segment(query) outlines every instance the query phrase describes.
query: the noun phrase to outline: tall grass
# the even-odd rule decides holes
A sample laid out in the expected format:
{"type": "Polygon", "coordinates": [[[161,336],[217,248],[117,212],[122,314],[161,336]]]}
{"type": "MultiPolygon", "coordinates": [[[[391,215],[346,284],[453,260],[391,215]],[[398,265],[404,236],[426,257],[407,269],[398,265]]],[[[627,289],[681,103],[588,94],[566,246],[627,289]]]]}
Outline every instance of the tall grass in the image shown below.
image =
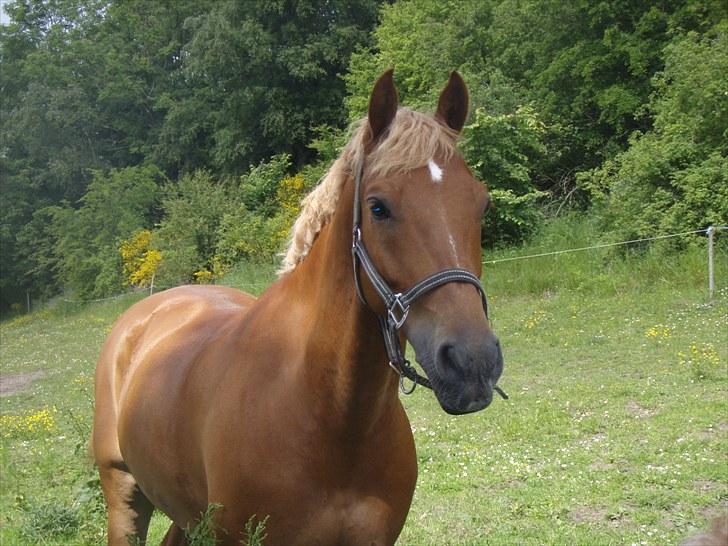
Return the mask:
{"type": "MultiPolygon", "coordinates": [[[[573,214],[549,222],[533,239],[523,246],[484,252],[483,280],[489,295],[529,295],[566,290],[595,295],[615,295],[647,288],[679,286],[708,289],[707,254],[707,238],[703,233],[669,240],[595,249],[549,256],[499,261],[555,251],[582,248],[606,243],[617,242],[600,233],[596,221],[590,217],[573,214]]],[[[715,254],[715,274],[717,288],[728,286],[728,230],[716,235],[715,254]]]]}

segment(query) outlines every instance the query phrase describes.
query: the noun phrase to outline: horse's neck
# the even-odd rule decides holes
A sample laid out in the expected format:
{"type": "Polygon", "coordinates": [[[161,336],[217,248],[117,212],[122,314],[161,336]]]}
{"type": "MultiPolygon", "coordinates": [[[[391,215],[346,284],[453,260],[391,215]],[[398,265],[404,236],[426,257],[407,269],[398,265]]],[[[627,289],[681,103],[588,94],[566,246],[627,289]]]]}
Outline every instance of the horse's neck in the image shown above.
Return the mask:
{"type": "Polygon", "coordinates": [[[351,427],[355,420],[362,428],[372,426],[385,413],[390,411],[397,398],[398,377],[387,364],[386,352],[375,315],[359,301],[353,279],[351,249],[353,185],[348,183],[342,192],[339,205],[331,221],[322,229],[308,255],[290,275],[288,283],[291,296],[305,301],[309,309],[310,324],[306,344],[306,373],[331,407],[334,417],[351,427]]]}

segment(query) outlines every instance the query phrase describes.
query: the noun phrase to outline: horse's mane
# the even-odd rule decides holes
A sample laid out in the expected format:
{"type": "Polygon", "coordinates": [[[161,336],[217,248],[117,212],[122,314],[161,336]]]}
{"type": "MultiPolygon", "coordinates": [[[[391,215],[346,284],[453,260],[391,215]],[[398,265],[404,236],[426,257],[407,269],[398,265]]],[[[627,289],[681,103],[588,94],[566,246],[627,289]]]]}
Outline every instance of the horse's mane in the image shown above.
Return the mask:
{"type": "MultiPolygon", "coordinates": [[[[385,176],[389,174],[409,171],[425,165],[435,156],[447,162],[454,152],[458,133],[443,125],[433,117],[400,107],[384,138],[366,157],[366,172],[372,176],[385,176]]],[[[354,169],[364,152],[364,145],[371,138],[368,120],[364,118],[353,125],[353,135],[344,149],[315,188],[303,199],[301,213],[292,227],[289,245],[279,272],[281,275],[294,269],[307,255],[318,233],[333,215],[344,183],[348,177],[353,176],[354,169]]]]}

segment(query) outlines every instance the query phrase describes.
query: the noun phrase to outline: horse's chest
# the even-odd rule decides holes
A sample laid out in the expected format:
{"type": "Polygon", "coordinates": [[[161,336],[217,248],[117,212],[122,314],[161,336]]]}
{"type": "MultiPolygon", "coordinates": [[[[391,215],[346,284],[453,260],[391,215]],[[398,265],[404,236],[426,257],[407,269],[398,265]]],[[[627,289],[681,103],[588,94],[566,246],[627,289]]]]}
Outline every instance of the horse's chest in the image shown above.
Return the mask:
{"type": "Polygon", "coordinates": [[[322,505],[319,510],[311,514],[310,520],[297,535],[297,544],[341,545],[369,545],[386,546],[394,543],[403,523],[402,517],[386,500],[375,497],[355,496],[344,493],[340,498],[326,505],[322,505]]]}

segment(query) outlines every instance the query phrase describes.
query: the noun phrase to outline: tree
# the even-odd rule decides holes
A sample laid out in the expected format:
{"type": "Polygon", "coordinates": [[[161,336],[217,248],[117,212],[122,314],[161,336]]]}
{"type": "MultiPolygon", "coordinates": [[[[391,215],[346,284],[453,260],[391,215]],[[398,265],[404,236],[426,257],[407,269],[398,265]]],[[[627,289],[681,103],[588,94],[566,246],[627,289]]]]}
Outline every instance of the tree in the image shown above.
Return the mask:
{"type": "Polygon", "coordinates": [[[340,126],[347,120],[342,108],[345,86],[339,77],[346,69],[352,51],[359,45],[368,43],[368,34],[376,21],[377,2],[373,0],[331,0],[324,2],[313,0],[252,0],[245,2],[227,0],[217,3],[209,12],[187,21],[194,35],[184,52],[186,82],[192,89],[191,97],[171,108],[164,131],[165,138],[187,142],[191,136],[185,126],[193,126],[196,135],[207,143],[208,165],[219,172],[238,175],[246,171],[248,167],[277,153],[288,152],[299,167],[312,159],[313,154],[306,144],[311,140],[313,127],[325,124],[340,126]],[[178,140],[175,135],[186,136],[178,140]]]}
{"type": "Polygon", "coordinates": [[[703,35],[694,32],[676,38],[665,49],[665,69],[653,78],[654,91],[648,108],[654,119],[654,130],[633,135],[630,148],[591,172],[585,173],[580,177],[581,184],[593,193],[604,209],[609,228],[628,238],[704,228],[712,224],[723,224],[728,216],[728,104],[725,94],[725,75],[728,71],[728,20],[703,35]]]}
{"type": "Polygon", "coordinates": [[[66,208],[63,214],[56,212],[52,232],[58,239],[57,252],[59,276],[65,285],[81,296],[100,297],[119,292],[124,286],[123,268],[120,252],[121,244],[138,230],[151,227],[155,219],[154,213],[164,177],[156,167],[147,166],[113,170],[108,173],[96,172],[87,192],[81,200],[81,207],[77,210],[66,208]]]}

